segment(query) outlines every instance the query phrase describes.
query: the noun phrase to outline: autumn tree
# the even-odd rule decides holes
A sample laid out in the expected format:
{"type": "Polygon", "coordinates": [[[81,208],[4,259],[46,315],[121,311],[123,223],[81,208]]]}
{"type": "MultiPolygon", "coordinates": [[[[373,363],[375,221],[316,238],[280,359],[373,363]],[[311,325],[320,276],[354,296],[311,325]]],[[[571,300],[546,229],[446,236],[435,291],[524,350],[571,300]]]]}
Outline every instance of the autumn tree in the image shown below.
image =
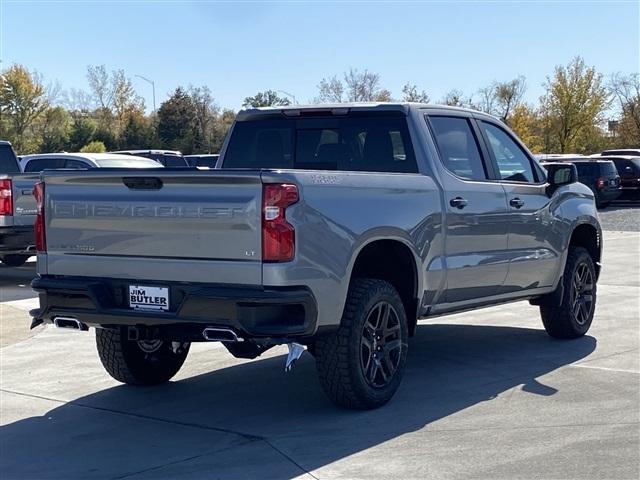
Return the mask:
{"type": "Polygon", "coordinates": [[[1,130],[0,137],[11,139],[17,151],[22,152],[35,148],[38,140],[29,142],[27,136],[28,130],[34,123],[48,108],[48,102],[44,86],[37,75],[32,74],[23,65],[15,64],[10,67],[0,75],[0,114],[4,120],[0,124],[1,130]]]}
{"type": "Polygon", "coordinates": [[[547,92],[541,99],[544,117],[547,152],[552,149],[562,153],[579,150],[578,139],[584,136],[585,132],[602,123],[603,114],[609,103],[607,90],[603,84],[602,75],[596,72],[595,68],[587,66],[581,57],[576,57],[566,66],[556,66],[553,77],[548,77],[545,85],[547,92]]]}
{"type": "Polygon", "coordinates": [[[531,106],[524,103],[519,103],[513,110],[509,118],[510,127],[533,153],[540,153],[544,152],[543,124],[539,112],[531,106]]]}

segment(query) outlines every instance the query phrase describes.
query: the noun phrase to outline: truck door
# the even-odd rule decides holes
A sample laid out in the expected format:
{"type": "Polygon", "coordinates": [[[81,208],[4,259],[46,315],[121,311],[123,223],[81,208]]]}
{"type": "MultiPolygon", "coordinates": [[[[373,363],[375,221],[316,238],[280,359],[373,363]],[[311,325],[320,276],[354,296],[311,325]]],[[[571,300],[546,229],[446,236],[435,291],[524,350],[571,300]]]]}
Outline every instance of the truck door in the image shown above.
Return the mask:
{"type": "Polygon", "coordinates": [[[498,294],[508,272],[508,227],[505,191],[500,183],[490,180],[493,176],[491,165],[487,160],[487,153],[479,139],[479,133],[475,124],[467,113],[446,111],[442,114],[429,114],[427,119],[439,152],[440,160],[433,162],[442,180],[444,194],[446,234],[445,247],[445,258],[447,273],[446,303],[468,302],[498,294]]]}
{"type": "Polygon", "coordinates": [[[546,192],[546,179],[525,150],[513,136],[499,124],[486,120],[478,120],[478,125],[483,136],[493,164],[506,193],[509,223],[509,274],[501,292],[508,293],[552,285],[557,278],[563,239],[561,233],[563,229],[557,228],[555,224],[560,214],[555,211],[560,205],[553,204],[546,192]]]}

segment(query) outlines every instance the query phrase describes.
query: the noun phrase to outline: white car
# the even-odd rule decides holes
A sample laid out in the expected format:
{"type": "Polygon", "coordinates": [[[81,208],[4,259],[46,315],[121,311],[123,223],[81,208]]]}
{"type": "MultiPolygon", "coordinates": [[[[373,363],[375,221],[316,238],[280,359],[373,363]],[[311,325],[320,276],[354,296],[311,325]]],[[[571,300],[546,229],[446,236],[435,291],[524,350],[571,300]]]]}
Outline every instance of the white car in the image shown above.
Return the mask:
{"type": "Polygon", "coordinates": [[[46,153],[44,154],[35,154],[22,156],[20,159],[20,167],[23,172],[40,172],[46,169],[83,169],[106,168],[161,168],[164,166],[152,159],[130,155],[107,153],[46,153]]]}

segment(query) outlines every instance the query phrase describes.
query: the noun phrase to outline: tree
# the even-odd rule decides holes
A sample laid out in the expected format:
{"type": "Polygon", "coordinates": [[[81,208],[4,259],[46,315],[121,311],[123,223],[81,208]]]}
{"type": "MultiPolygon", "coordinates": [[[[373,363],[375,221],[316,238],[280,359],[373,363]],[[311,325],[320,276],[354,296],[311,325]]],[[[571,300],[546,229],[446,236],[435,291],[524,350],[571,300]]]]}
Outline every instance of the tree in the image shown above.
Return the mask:
{"type": "Polygon", "coordinates": [[[218,153],[229,130],[235,119],[236,113],[232,110],[224,109],[217,118],[215,125],[211,148],[211,153],[218,153]]]}
{"type": "Polygon", "coordinates": [[[454,106],[463,107],[470,106],[471,102],[471,99],[465,99],[462,91],[455,89],[453,89],[448,92],[445,95],[440,101],[439,103],[449,106],[454,106]]]}
{"type": "Polygon", "coordinates": [[[343,74],[343,81],[340,81],[337,76],[322,79],[318,85],[318,96],[315,100],[319,103],[365,102],[382,102],[391,100],[391,94],[389,90],[381,87],[379,74],[365,70],[362,72],[350,67],[349,71],[343,74]]]}
{"type": "Polygon", "coordinates": [[[128,118],[119,140],[120,149],[126,150],[133,149],[145,149],[149,148],[157,142],[154,126],[150,118],[145,116],[139,112],[132,112],[128,118]]]}
{"type": "Polygon", "coordinates": [[[144,102],[134,89],[131,79],[127,77],[122,69],[113,71],[109,74],[104,65],[87,67],[87,77],[95,108],[94,114],[101,129],[109,132],[111,136],[117,138],[121,133],[127,121],[129,115],[135,112],[144,112],[144,102]]]}
{"type": "Polygon", "coordinates": [[[200,152],[212,153],[215,136],[215,124],[219,109],[215,102],[211,91],[208,86],[196,87],[190,86],[189,93],[195,110],[194,139],[194,145],[196,150],[200,152]]]}
{"type": "Polygon", "coordinates": [[[194,127],[196,123],[195,107],[192,98],[184,88],[178,87],[170,97],[160,105],[157,113],[158,119],[158,135],[163,147],[174,150],[179,150],[185,153],[189,154],[193,151],[194,138],[194,127]]]}
{"type": "Polygon", "coordinates": [[[82,153],[103,153],[107,151],[106,147],[103,142],[97,141],[92,141],[86,145],[81,148],[80,151],[82,153]]]}
{"type": "Polygon", "coordinates": [[[556,149],[561,153],[578,150],[577,139],[586,131],[592,130],[596,126],[602,123],[603,114],[609,103],[607,90],[602,82],[602,75],[596,72],[595,67],[587,67],[582,57],[576,57],[566,66],[556,66],[553,77],[548,77],[545,86],[548,92],[541,99],[545,122],[547,151],[550,151],[549,147],[556,149]]]}
{"type": "Polygon", "coordinates": [[[72,120],[70,114],[61,106],[49,108],[44,112],[36,127],[37,133],[40,140],[39,145],[40,152],[57,152],[66,150],[68,148],[72,129],[72,120]]]}
{"type": "Polygon", "coordinates": [[[69,137],[69,149],[72,151],[77,151],[92,140],[97,129],[96,122],[86,116],[78,115],[74,115],[74,116],[69,137]]]}
{"type": "Polygon", "coordinates": [[[255,108],[259,107],[276,106],[283,106],[290,105],[290,102],[287,98],[279,97],[275,91],[271,90],[265,90],[265,91],[256,93],[253,97],[246,97],[242,105],[244,107],[250,106],[255,108]]]}
{"type": "Polygon", "coordinates": [[[11,139],[17,151],[21,152],[35,147],[34,142],[29,143],[26,137],[27,131],[44,112],[48,106],[45,90],[38,76],[32,74],[22,65],[14,64],[0,75],[0,114],[7,121],[0,124],[3,128],[2,136],[11,139]],[[8,131],[4,131],[5,127],[8,131]]]}
{"type": "Polygon", "coordinates": [[[625,75],[618,73],[612,76],[609,84],[610,90],[618,104],[619,116],[615,133],[618,138],[617,141],[620,147],[637,147],[640,143],[640,73],[625,75]]]}
{"type": "Polygon", "coordinates": [[[319,92],[315,102],[319,103],[343,103],[344,87],[341,81],[335,76],[328,79],[323,78],[317,86],[319,92]]]}
{"type": "Polygon", "coordinates": [[[523,76],[519,76],[511,81],[500,82],[494,81],[489,85],[478,90],[480,98],[480,105],[473,105],[480,110],[498,117],[504,122],[509,124],[509,118],[511,114],[522,102],[526,89],[526,81],[523,76]]]}
{"type": "Polygon", "coordinates": [[[543,127],[539,112],[527,104],[521,103],[514,108],[510,116],[510,126],[512,129],[531,151],[535,153],[542,153],[544,150],[543,127]]]}
{"type": "Polygon", "coordinates": [[[403,97],[401,101],[410,102],[429,103],[430,99],[429,95],[423,90],[419,91],[417,86],[414,84],[410,84],[408,81],[402,88],[403,97]]]}

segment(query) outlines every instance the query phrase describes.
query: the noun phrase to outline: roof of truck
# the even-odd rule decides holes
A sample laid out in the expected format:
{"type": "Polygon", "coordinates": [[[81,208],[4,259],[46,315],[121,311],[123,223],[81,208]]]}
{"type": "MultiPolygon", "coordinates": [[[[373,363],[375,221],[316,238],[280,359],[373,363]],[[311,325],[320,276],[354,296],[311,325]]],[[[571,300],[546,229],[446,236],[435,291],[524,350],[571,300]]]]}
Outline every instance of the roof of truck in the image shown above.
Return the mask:
{"type": "Polygon", "coordinates": [[[289,116],[298,116],[294,113],[301,110],[310,111],[330,111],[334,114],[338,115],[347,111],[358,111],[362,112],[371,111],[397,111],[407,113],[412,109],[433,109],[459,111],[483,115],[491,118],[491,115],[475,110],[467,108],[451,106],[409,102],[352,102],[350,103],[339,103],[296,105],[290,105],[250,108],[242,109],[238,114],[238,119],[242,119],[259,115],[265,115],[280,112],[289,116]]]}

